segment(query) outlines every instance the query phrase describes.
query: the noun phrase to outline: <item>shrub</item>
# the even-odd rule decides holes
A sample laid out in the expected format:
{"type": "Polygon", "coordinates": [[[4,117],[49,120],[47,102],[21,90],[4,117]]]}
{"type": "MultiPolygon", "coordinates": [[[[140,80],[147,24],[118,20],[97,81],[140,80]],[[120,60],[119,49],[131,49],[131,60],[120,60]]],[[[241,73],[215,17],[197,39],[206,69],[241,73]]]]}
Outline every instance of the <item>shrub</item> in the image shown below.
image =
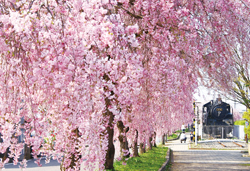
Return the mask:
{"type": "Polygon", "coordinates": [[[238,120],[234,122],[234,125],[245,125],[245,120],[238,120]]]}

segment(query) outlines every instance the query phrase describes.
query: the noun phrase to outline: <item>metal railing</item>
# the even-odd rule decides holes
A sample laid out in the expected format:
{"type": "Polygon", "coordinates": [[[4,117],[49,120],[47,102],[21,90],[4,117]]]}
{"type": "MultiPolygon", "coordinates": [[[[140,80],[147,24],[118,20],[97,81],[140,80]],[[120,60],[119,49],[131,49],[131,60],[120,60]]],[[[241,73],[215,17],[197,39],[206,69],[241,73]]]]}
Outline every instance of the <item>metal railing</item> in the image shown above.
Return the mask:
{"type": "Polygon", "coordinates": [[[234,126],[218,125],[214,125],[210,126],[203,126],[202,133],[202,137],[206,139],[221,138],[219,139],[232,138],[233,136],[233,132],[234,126]]]}

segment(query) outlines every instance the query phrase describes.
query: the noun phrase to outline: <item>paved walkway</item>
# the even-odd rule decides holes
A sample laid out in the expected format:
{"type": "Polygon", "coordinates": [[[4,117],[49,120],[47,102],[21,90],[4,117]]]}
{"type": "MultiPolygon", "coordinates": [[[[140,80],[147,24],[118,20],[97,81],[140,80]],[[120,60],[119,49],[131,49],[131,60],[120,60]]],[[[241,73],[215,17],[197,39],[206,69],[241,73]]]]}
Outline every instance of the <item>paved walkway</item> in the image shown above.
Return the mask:
{"type": "MultiPolygon", "coordinates": [[[[32,159],[30,160],[28,160],[27,165],[28,165],[26,169],[24,170],[27,171],[60,171],[60,163],[59,163],[55,160],[51,160],[50,163],[46,164],[45,163],[45,159],[42,159],[41,161],[42,167],[38,167],[36,163],[33,162],[36,160],[32,159]]],[[[5,169],[2,170],[5,171],[3,170],[10,171],[21,171],[21,169],[19,167],[19,163],[16,165],[11,164],[13,163],[8,163],[5,165],[5,169]]],[[[1,171],[1,168],[0,170],[1,171]]]]}
{"type": "Polygon", "coordinates": [[[250,158],[242,157],[242,153],[239,152],[241,151],[223,150],[188,150],[188,145],[190,142],[189,133],[186,133],[187,137],[187,143],[180,143],[180,140],[171,141],[167,143],[167,146],[171,148],[173,151],[171,171],[206,171],[241,171],[250,170],[250,166],[246,166],[243,164],[250,164],[250,158]]]}

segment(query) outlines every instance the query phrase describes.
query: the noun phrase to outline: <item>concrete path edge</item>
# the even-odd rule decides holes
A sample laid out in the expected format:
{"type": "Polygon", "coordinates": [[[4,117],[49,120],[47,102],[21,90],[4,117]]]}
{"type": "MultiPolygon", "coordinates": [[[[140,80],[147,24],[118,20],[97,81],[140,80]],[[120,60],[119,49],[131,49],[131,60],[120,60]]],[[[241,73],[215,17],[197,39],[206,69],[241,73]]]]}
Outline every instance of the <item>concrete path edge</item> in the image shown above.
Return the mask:
{"type": "Polygon", "coordinates": [[[166,156],[166,160],[158,171],[165,171],[166,170],[166,166],[171,162],[171,156],[172,152],[171,148],[168,148],[167,155],[166,156]]]}

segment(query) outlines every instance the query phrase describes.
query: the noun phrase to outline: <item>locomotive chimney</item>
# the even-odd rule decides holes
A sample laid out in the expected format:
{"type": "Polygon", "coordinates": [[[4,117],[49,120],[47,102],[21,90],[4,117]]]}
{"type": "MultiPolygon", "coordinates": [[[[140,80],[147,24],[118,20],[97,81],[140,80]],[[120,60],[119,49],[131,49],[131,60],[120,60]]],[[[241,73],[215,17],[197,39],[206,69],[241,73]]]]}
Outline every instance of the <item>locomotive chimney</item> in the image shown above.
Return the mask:
{"type": "Polygon", "coordinates": [[[217,100],[218,104],[221,104],[222,102],[220,95],[219,94],[217,100]]]}

